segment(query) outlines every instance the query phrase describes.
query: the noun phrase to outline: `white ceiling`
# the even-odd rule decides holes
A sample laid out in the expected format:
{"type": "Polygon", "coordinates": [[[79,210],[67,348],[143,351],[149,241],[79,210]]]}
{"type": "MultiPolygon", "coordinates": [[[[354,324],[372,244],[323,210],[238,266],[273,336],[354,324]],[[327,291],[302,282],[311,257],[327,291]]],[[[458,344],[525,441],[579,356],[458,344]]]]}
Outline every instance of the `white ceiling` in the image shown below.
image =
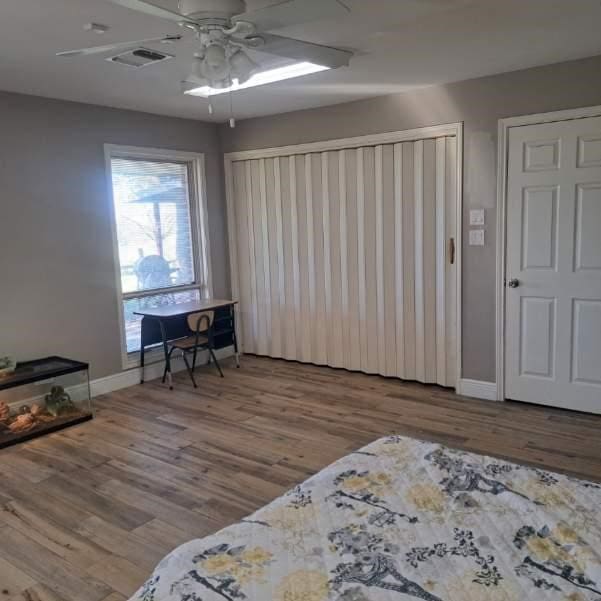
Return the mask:
{"type": "MultiPolygon", "coordinates": [[[[331,22],[325,21],[277,31],[281,34],[314,42],[351,48],[357,53],[350,67],[235,93],[232,100],[239,119],[337,103],[572,59],[601,54],[601,0],[344,0],[353,12],[344,19],[331,22]]],[[[155,46],[177,55],[177,59],[135,71],[103,60],[105,55],[73,58],[56,58],[56,51],[181,32],[176,24],[125,9],[104,0],[1,0],[0,5],[0,89],[183,117],[220,121],[225,120],[229,109],[228,95],[214,97],[216,113],[210,118],[205,99],[182,96],[179,83],[188,74],[194,47],[193,35],[173,46],[155,46]],[[87,22],[104,23],[112,28],[102,36],[82,30],[87,22]]],[[[271,4],[273,0],[247,0],[249,8],[271,4]]],[[[154,0],[170,8],[177,6],[177,0],[154,0]]]]}

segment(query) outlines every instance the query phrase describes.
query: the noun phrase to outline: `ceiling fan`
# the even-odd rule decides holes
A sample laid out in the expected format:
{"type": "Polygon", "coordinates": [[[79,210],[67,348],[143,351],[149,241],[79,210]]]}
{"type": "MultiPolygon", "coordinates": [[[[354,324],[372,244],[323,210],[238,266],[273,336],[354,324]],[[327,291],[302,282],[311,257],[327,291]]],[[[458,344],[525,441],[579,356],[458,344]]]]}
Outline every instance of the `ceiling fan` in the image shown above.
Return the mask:
{"type": "MultiPolygon", "coordinates": [[[[246,48],[300,62],[307,62],[330,68],[336,68],[348,65],[353,55],[350,51],[302,41],[277,35],[270,32],[285,27],[322,19],[339,18],[350,11],[341,0],[287,0],[256,10],[246,11],[246,0],[178,0],[178,13],[146,0],[108,0],[114,4],[171,21],[193,32],[199,40],[199,48],[194,57],[192,73],[188,79],[199,85],[215,89],[229,88],[236,82],[241,85],[262,69],[247,53],[246,48]]],[[[173,43],[182,39],[183,34],[173,34],[155,38],[62,52],[56,56],[80,56],[133,48],[143,43],[173,43]]]]}

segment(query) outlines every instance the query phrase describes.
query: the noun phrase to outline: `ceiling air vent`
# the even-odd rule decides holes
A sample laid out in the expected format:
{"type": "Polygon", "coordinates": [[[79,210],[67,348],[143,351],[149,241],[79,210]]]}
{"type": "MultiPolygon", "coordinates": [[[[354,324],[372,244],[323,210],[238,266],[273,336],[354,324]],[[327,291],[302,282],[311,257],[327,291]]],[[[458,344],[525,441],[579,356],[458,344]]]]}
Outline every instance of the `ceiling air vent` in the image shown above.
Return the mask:
{"type": "Polygon", "coordinates": [[[135,68],[139,68],[174,58],[174,56],[146,48],[140,47],[106,59],[108,61],[135,68]]]}

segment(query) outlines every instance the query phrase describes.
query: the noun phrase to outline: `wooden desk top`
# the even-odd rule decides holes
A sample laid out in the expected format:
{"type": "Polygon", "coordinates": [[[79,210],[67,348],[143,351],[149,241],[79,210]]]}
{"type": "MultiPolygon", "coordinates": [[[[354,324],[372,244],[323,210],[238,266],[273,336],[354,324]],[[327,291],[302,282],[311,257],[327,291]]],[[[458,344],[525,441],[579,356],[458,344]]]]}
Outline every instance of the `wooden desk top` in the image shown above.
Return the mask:
{"type": "Polygon", "coordinates": [[[146,317],[153,317],[157,319],[184,316],[198,312],[214,310],[219,308],[237,304],[238,301],[217,299],[202,299],[204,300],[171,305],[143,310],[135,311],[134,314],[146,317]]]}

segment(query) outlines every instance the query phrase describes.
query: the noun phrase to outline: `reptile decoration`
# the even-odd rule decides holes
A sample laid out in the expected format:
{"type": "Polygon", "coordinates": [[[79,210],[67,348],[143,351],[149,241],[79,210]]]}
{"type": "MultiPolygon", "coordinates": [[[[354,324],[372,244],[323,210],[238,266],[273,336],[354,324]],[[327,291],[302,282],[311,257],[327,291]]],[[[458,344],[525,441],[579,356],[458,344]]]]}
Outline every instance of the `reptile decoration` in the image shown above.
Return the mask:
{"type": "Polygon", "coordinates": [[[54,418],[66,412],[75,410],[76,408],[69,395],[62,386],[53,386],[50,392],[45,397],[46,409],[54,418]]]}

